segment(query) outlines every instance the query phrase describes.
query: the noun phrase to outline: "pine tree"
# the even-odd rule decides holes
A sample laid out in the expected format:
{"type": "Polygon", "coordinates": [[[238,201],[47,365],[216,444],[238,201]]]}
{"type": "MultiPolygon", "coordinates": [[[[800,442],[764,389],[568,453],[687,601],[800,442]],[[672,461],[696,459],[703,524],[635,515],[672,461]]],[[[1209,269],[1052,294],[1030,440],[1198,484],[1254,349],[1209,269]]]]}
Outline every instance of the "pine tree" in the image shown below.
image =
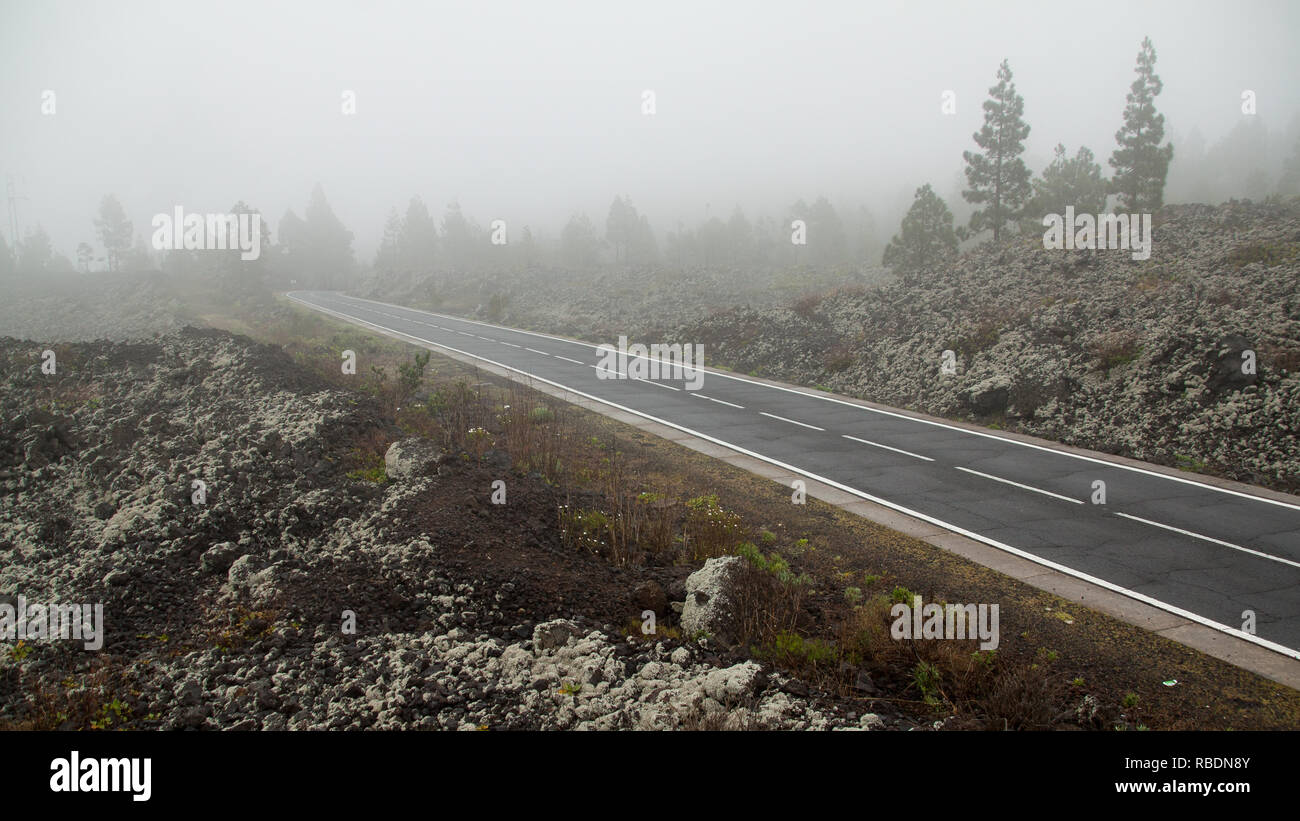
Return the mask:
{"type": "Polygon", "coordinates": [[[109,271],[118,271],[122,257],[131,247],[133,235],[133,227],[122,206],[115,196],[110,194],[105,196],[101,202],[99,211],[100,217],[94,221],[105,250],[109,271]]]}
{"type": "Polygon", "coordinates": [[[916,191],[914,201],[901,223],[900,233],[894,236],[885,249],[882,263],[901,275],[927,270],[956,256],[958,245],[952,214],[942,199],[935,194],[930,185],[926,184],[916,191]]]}
{"type": "Polygon", "coordinates": [[[1031,194],[1031,173],[1021,158],[1024,148],[1023,142],[1031,129],[1023,120],[1024,101],[1016,92],[1008,62],[1004,59],[997,72],[997,84],[989,89],[990,98],[983,103],[985,119],[981,130],[973,135],[975,142],[985,153],[962,152],[967,165],[965,172],[969,188],[961,193],[968,202],[979,204],[987,203],[987,207],[972,213],[970,228],[976,232],[992,229],[994,241],[1000,240],[1004,224],[1018,219],[1031,194]]]}
{"type": "Polygon", "coordinates": [[[1126,98],[1127,104],[1123,114],[1124,126],[1115,134],[1118,146],[1108,162],[1115,170],[1110,191],[1119,195],[1118,208],[1131,213],[1153,212],[1162,205],[1164,187],[1173,150],[1172,144],[1160,145],[1164,135],[1164,116],[1155,111],[1154,99],[1163,89],[1162,83],[1154,71],[1156,56],[1150,37],[1145,37],[1137,61],[1137,75],[1126,98]]]}

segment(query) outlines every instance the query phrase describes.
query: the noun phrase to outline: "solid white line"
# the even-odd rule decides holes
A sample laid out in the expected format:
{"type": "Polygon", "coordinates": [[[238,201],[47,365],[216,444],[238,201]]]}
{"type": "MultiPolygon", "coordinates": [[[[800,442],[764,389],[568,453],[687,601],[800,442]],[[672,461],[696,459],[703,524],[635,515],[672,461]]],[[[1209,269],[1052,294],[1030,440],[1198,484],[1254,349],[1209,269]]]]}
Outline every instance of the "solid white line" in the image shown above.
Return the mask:
{"type": "Polygon", "coordinates": [[[930,457],[924,456],[900,449],[849,435],[843,434],[843,438],[849,439],[854,441],[906,455],[927,461],[935,461],[930,457]]]}
{"type": "Polygon", "coordinates": [[[570,387],[479,355],[362,320],[297,298],[290,292],[285,296],[311,308],[357,324],[369,325],[383,332],[442,348],[495,366],[552,386],[566,392],[655,422],[814,480],[826,485],[956,533],[1065,574],[1088,582],[1213,629],[1268,649],[1291,658],[1300,659],[1300,651],[1254,635],[1117,584],[1026,551],[828,478],[690,428],[570,387]]]}
{"type": "Polygon", "coordinates": [[[582,365],[586,365],[587,363],[574,359],[556,354],[552,354],[557,358],[576,364],[582,365]]]}
{"type": "Polygon", "coordinates": [[[705,399],[739,409],[744,409],[744,406],[743,406],[697,393],[692,394],[700,398],[705,399]]]}
{"type": "Polygon", "coordinates": [[[824,431],[826,429],[773,414],[765,412],[760,412],[760,414],[765,416],[808,428],[819,431],[824,431]]]}
{"type": "Polygon", "coordinates": [[[538,350],[526,347],[523,349],[538,354],[550,356],[552,354],[538,350]]]}
{"type": "Polygon", "coordinates": [[[1217,539],[1179,528],[1128,514],[1116,512],[1115,515],[1182,534],[1191,537],[1281,563],[1300,568],[1300,562],[1290,560],[1266,553],[1247,548],[1217,539]]]}
{"type": "Polygon", "coordinates": [[[1084,504],[1081,500],[1076,499],[1009,480],[959,466],[953,466],[958,470],[962,471],[1027,490],[1078,504],[1084,504]]]}
{"type": "MultiPolygon", "coordinates": [[[[779,385],[757,382],[739,375],[705,367],[705,373],[754,385],[856,408],[860,410],[942,428],[957,432],[991,439],[1007,444],[1030,448],[1057,455],[1147,475],[1156,478],[1177,482],[1250,500],[1300,511],[1300,505],[1208,484],[1191,479],[1041,445],[1000,436],[988,432],[968,429],[940,421],[920,418],[897,412],[866,406],[831,396],[779,385]]],[[[525,334],[595,349],[599,347],[595,344],[542,333],[511,328],[425,311],[421,313],[513,332],[525,334]]],[[[349,299],[406,310],[416,310],[374,300],[348,296],[349,299]]]]}

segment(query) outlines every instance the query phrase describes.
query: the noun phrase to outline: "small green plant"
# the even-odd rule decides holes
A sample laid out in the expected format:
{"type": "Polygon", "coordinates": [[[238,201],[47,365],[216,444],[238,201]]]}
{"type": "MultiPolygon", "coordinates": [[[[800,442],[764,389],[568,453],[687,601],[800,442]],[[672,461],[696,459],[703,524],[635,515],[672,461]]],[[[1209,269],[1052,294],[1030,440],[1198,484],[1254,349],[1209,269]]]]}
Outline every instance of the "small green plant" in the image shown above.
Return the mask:
{"type": "Polygon", "coordinates": [[[905,587],[901,586],[897,586],[891,591],[890,598],[891,602],[912,605],[915,595],[912,591],[905,587]]]}
{"type": "Polygon", "coordinates": [[[1133,708],[1138,704],[1139,698],[1137,694],[1130,691],[1123,698],[1121,703],[1124,708],[1129,709],[1133,708]]]}
{"type": "Polygon", "coordinates": [[[936,706],[939,702],[937,696],[941,694],[940,686],[941,676],[939,669],[931,662],[918,662],[912,672],[913,683],[917,686],[925,703],[936,706]]]}
{"type": "Polygon", "coordinates": [[[847,602],[852,605],[856,605],[862,600],[863,596],[862,589],[851,586],[844,589],[844,596],[847,602]]]}
{"type": "Polygon", "coordinates": [[[760,658],[765,658],[781,664],[798,667],[823,665],[831,662],[838,658],[835,643],[815,638],[807,639],[793,632],[783,631],[778,633],[771,643],[753,649],[754,655],[760,658]]]}
{"type": "Polygon", "coordinates": [[[20,640],[9,650],[9,654],[12,661],[20,663],[30,655],[32,648],[24,640],[20,640]]]}
{"type": "Polygon", "coordinates": [[[130,708],[114,696],[110,703],[102,705],[96,718],[91,721],[92,729],[102,730],[110,728],[115,722],[120,723],[130,716],[130,708]]]}
{"type": "Polygon", "coordinates": [[[379,484],[385,484],[388,480],[385,467],[381,465],[364,468],[359,468],[348,472],[346,477],[356,480],[361,480],[379,484]]]}
{"type": "Polygon", "coordinates": [[[555,420],[555,413],[549,408],[544,406],[540,406],[532,409],[529,414],[529,421],[535,424],[542,424],[551,422],[555,420]]]}
{"type": "Polygon", "coordinates": [[[582,691],[582,684],[566,681],[560,687],[557,692],[564,695],[576,696],[582,691]]]}
{"type": "Polygon", "coordinates": [[[1074,687],[1081,688],[1085,686],[1085,680],[1081,677],[1076,677],[1071,682],[1074,687]]]}
{"type": "Polygon", "coordinates": [[[765,544],[771,544],[775,542],[777,538],[775,533],[765,529],[760,531],[760,539],[765,544]]]}

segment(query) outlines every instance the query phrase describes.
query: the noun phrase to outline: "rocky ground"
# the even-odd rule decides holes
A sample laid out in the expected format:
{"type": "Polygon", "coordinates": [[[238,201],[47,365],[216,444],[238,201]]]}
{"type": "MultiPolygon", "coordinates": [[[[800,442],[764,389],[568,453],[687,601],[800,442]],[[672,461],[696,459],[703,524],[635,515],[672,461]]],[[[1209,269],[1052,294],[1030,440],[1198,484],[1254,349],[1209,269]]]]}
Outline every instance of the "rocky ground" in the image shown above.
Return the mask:
{"type": "Polygon", "coordinates": [[[376,484],[355,471],[358,443],[383,442],[393,432],[376,401],[326,384],[277,349],[220,331],[182,329],[147,342],[56,344],[56,374],[41,373],[43,344],[0,339],[0,593],[6,602],[102,602],[107,636],[101,652],[86,652],[77,641],[0,642],[0,723],[7,727],[587,729],[746,728],[800,729],[913,727],[915,722],[886,712],[868,714],[714,644],[624,634],[617,626],[654,608],[663,626],[694,605],[686,597],[689,568],[665,566],[625,570],[591,554],[562,549],[555,524],[556,492],[538,477],[509,475],[510,504],[491,504],[491,481],[508,474],[507,454],[442,454],[427,443],[400,441],[387,451],[387,482],[376,484]],[[206,483],[203,503],[195,503],[195,480],[206,483]]]}

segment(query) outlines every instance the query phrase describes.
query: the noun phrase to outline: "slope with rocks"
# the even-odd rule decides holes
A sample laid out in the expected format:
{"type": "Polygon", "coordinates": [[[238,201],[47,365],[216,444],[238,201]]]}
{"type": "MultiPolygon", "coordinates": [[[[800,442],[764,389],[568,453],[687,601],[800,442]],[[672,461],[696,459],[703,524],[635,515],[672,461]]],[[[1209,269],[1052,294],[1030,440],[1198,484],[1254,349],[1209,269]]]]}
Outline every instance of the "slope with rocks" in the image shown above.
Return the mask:
{"type": "MultiPolygon", "coordinates": [[[[106,637],[100,652],[86,652],[77,641],[7,642],[0,649],[0,722],[9,727],[308,728],[872,728],[910,721],[854,712],[754,663],[703,644],[624,638],[611,624],[637,611],[638,574],[587,554],[562,549],[554,524],[555,492],[541,480],[512,479],[512,504],[494,508],[482,492],[507,460],[492,451],[477,460],[424,447],[394,450],[394,478],[378,484],[348,471],[359,442],[384,441],[392,425],[375,400],[330,386],[277,349],[220,331],[185,329],[148,342],[58,345],[56,374],[41,373],[41,344],[0,339],[0,442],[0,594],[6,603],[102,602],[106,637]],[[203,503],[195,503],[195,480],[205,482],[203,503]]],[[[680,568],[657,568],[657,584],[681,582],[680,568]]]]}

